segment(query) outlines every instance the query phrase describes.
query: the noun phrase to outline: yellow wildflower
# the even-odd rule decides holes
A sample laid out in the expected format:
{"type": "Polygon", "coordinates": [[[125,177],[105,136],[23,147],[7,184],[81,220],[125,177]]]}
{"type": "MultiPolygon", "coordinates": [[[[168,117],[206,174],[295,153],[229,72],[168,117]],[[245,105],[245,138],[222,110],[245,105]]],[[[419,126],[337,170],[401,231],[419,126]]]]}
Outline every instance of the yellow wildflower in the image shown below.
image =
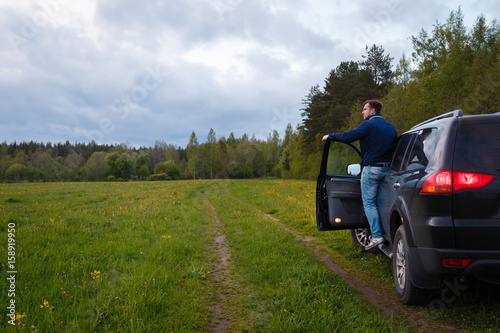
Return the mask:
{"type": "Polygon", "coordinates": [[[25,317],[26,317],[26,315],[24,312],[22,315],[18,313],[17,312],[15,320],[16,319],[18,321],[25,317]]]}
{"type": "Polygon", "coordinates": [[[49,309],[53,309],[54,307],[55,306],[51,306],[48,301],[44,300],[43,305],[40,305],[41,308],[45,308],[44,307],[49,309]]]}

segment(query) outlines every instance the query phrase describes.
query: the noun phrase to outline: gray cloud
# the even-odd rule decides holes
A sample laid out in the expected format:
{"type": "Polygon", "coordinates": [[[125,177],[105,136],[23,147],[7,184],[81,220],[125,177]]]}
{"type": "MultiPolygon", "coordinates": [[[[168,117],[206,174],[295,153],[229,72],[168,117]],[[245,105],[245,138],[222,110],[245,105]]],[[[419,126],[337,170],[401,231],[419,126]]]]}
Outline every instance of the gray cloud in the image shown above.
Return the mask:
{"type": "MultiPolygon", "coordinates": [[[[211,127],[220,136],[252,134],[264,138],[276,128],[283,135],[287,122],[295,126],[300,120],[301,100],[313,85],[322,84],[330,70],[347,60],[360,60],[366,44],[382,45],[398,61],[403,51],[409,55],[412,51],[409,37],[422,29],[431,30],[436,20],[444,22],[452,10],[458,9],[459,1],[394,0],[383,3],[370,0],[349,3],[338,1],[311,1],[179,0],[138,2],[130,0],[107,0],[80,2],[65,0],[0,3],[0,56],[0,107],[2,119],[0,125],[1,141],[85,141],[94,140],[105,143],[129,143],[136,146],[152,146],[157,139],[185,147],[193,130],[203,143],[211,127]]],[[[479,14],[484,13],[489,22],[499,14],[498,6],[492,0],[468,3],[462,7],[467,25],[471,26],[479,14]]]]}

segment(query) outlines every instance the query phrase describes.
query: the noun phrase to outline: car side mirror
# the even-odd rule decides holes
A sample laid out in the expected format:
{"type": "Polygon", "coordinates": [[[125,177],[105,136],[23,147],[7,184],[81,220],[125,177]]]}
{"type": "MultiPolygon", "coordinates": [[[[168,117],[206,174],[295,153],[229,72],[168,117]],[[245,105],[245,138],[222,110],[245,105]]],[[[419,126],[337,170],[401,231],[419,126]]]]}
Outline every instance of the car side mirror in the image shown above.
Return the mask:
{"type": "Polygon", "coordinates": [[[361,171],[361,164],[357,163],[353,164],[349,164],[347,167],[347,174],[350,175],[356,176],[360,175],[361,171]]]}

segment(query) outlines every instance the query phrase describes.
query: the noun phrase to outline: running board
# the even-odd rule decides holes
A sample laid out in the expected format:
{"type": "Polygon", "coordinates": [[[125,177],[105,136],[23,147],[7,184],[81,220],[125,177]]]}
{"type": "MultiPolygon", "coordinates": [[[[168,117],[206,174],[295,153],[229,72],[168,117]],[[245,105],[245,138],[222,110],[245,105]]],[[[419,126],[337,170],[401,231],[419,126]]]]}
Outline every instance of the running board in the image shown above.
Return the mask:
{"type": "Polygon", "coordinates": [[[392,259],[393,255],[393,253],[391,249],[386,245],[382,243],[378,245],[378,248],[387,256],[391,259],[392,259]]]}

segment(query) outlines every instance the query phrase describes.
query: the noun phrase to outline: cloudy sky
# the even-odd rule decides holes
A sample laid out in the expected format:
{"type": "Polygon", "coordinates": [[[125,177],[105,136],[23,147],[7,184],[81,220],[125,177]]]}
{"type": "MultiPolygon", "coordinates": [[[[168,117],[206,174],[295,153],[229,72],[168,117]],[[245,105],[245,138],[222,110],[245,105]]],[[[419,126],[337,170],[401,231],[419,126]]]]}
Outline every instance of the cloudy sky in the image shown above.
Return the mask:
{"type": "Polygon", "coordinates": [[[218,137],[249,135],[264,138],[275,129],[282,135],[288,122],[295,127],[301,120],[301,102],[313,84],[322,86],[329,72],[343,61],[360,60],[366,45],[379,44],[398,61],[403,53],[411,55],[412,47],[409,37],[424,29],[430,32],[435,21],[445,22],[451,12],[461,7],[466,25],[470,28],[481,13],[489,22],[500,17],[500,7],[495,0],[466,1],[434,0],[343,1],[339,0],[111,0],[54,0],[22,1],[0,0],[0,141],[76,142],[126,143],[132,146],[154,146],[156,139],[185,148],[194,130],[200,142],[205,142],[211,127],[218,137]]]}

